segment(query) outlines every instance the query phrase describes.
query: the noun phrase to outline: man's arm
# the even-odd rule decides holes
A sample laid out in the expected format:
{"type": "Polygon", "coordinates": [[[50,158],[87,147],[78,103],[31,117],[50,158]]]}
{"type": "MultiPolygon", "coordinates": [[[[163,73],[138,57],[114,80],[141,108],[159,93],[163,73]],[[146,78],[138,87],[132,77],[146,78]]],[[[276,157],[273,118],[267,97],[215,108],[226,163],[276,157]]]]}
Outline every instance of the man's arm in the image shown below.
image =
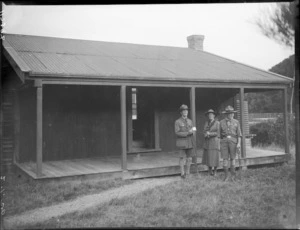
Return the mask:
{"type": "Polygon", "coordinates": [[[241,146],[241,137],[238,137],[237,149],[238,148],[242,147],[241,146]]]}
{"type": "Polygon", "coordinates": [[[184,132],[180,131],[179,121],[178,123],[176,120],[175,125],[175,134],[179,137],[186,137],[191,133],[189,132],[184,132]]]}

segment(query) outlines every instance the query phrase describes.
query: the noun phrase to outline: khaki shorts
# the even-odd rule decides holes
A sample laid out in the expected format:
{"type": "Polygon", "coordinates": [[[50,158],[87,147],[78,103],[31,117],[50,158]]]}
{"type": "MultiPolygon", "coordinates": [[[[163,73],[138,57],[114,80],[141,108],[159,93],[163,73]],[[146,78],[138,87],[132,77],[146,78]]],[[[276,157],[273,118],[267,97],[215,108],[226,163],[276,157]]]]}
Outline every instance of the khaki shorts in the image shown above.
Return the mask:
{"type": "Polygon", "coordinates": [[[231,141],[227,140],[225,141],[221,141],[220,144],[221,156],[223,159],[227,159],[230,158],[232,160],[236,158],[236,156],[237,144],[231,141]]]}
{"type": "Polygon", "coordinates": [[[192,148],[188,149],[180,149],[179,152],[179,157],[182,158],[187,157],[185,158],[190,158],[194,156],[195,156],[194,149],[192,148]]]}

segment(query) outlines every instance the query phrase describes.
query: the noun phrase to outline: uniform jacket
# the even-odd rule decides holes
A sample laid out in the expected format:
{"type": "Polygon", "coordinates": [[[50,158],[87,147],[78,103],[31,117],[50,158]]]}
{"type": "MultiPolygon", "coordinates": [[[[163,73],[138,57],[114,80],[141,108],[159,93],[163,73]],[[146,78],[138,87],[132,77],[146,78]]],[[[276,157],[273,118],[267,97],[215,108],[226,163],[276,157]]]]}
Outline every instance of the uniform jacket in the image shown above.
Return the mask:
{"type": "Polygon", "coordinates": [[[189,118],[185,119],[184,119],[181,117],[175,121],[175,133],[177,137],[176,140],[176,146],[181,149],[189,149],[194,147],[193,144],[193,134],[189,134],[188,132],[193,126],[193,122],[189,118]]]}
{"type": "Polygon", "coordinates": [[[241,137],[242,135],[239,121],[235,119],[230,120],[226,118],[220,121],[220,128],[221,142],[225,140],[228,140],[233,142],[236,143],[238,142],[238,137],[241,137]],[[226,138],[226,136],[231,136],[231,138],[226,138]]]}
{"type": "Polygon", "coordinates": [[[220,148],[220,125],[219,121],[215,120],[211,121],[213,122],[206,121],[204,127],[203,133],[205,136],[205,134],[208,130],[210,133],[209,137],[205,137],[204,142],[203,148],[206,149],[210,149],[219,150],[220,148]]]}

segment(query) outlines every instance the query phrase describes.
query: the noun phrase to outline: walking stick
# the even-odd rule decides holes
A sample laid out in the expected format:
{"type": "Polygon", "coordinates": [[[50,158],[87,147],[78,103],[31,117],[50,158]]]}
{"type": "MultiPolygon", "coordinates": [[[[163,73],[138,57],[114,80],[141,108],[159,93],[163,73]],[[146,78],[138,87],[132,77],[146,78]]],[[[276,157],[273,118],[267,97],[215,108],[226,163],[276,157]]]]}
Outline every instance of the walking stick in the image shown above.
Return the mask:
{"type": "Polygon", "coordinates": [[[241,159],[241,149],[239,148],[237,148],[237,153],[239,165],[238,174],[238,178],[241,179],[241,172],[242,168],[241,159]]]}
{"type": "Polygon", "coordinates": [[[197,174],[199,174],[197,162],[197,148],[195,143],[194,136],[193,137],[192,141],[193,145],[193,151],[192,162],[195,166],[194,165],[197,174]]]}
{"type": "Polygon", "coordinates": [[[196,139],[195,135],[196,127],[194,127],[192,128],[193,132],[192,142],[193,148],[192,164],[193,166],[194,164],[195,169],[197,174],[199,174],[197,162],[197,152],[196,139]]]}

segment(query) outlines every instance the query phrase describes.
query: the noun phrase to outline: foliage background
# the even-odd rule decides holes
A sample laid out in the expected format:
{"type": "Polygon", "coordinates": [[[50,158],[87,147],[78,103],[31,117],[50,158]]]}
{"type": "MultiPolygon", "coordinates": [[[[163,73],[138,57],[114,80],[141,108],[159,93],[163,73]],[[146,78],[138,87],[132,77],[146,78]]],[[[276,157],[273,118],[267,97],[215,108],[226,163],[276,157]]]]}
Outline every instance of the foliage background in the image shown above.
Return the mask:
{"type": "MultiPolygon", "coordinates": [[[[254,133],[257,135],[256,136],[252,138],[251,142],[252,146],[265,146],[273,144],[273,143],[278,146],[283,147],[284,147],[285,142],[284,133],[284,120],[282,115],[279,115],[276,120],[270,120],[252,125],[250,128],[250,133],[254,133]]],[[[295,121],[294,117],[290,116],[289,121],[289,132],[290,144],[293,145],[295,144],[295,121]]]]}
{"type": "MultiPolygon", "coordinates": [[[[274,91],[258,92],[252,93],[248,93],[245,95],[245,99],[248,100],[249,109],[249,113],[278,113],[283,111],[282,106],[282,94],[279,90],[274,91]]],[[[296,56],[292,55],[270,69],[271,72],[285,76],[293,79],[295,66],[295,57],[296,56]]],[[[292,92],[292,88],[288,88],[288,98],[290,99],[292,92]]],[[[290,100],[288,100],[288,111],[290,111],[290,100]]],[[[295,108],[295,100],[293,100],[293,112],[295,108]]]]}

